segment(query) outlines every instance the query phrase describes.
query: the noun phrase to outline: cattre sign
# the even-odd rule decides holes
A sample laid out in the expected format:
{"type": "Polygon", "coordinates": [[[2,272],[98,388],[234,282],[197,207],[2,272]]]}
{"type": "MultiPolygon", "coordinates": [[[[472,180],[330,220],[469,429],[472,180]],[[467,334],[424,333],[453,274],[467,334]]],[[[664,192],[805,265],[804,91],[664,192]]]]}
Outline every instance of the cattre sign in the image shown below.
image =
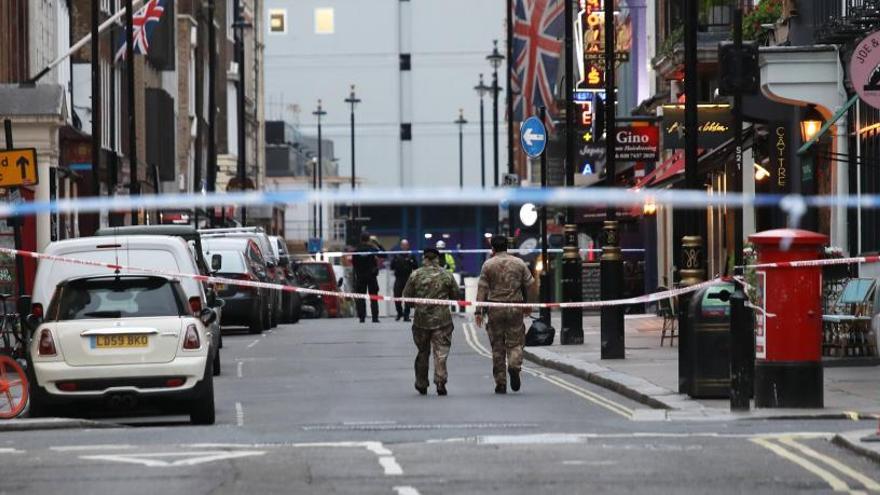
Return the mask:
{"type": "Polygon", "coordinates": [[[850,63],[850,78],[856,92],[865,103],[880,110],[880,30],[871,34],[861,41],[854,49],[850,63]]]}

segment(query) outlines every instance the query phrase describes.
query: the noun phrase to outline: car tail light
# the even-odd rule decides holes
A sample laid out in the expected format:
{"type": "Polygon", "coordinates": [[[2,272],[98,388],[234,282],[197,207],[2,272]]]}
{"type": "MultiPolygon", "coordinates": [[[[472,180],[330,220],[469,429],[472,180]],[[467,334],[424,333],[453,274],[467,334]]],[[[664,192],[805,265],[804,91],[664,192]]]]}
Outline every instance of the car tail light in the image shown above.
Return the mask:
{"type": "Polygon", "coordinates": [[[38,303],[33,303],[35,304],[32,304],[31,312],[35,317],[39,318],[43,318],[44,316],[44,312],[42,304],[38,303]]]}
{"type": "Polygon", "coordinates": [[[183,349],[190,350],[196,350],[200,349],[201,345],[200,340],[199,333],[196,325],[191,324],[187,327],[184,339],[183,349]]]}
{"type": "Polygon", "coordinates": [[[200,297],[195,296],[190,298],[189,297],[189,302],[190,308],[193,314],[199,314],[202,309],[202,305],[200,297]]]}
{"type": "Polygon", "coordinates": [[[171,378],[165,381],[167,382],[165,383],[166,387],[170,388],[174,388],[182,386],[185,382],[185,380],[181,378],[171,378]]]}
{"type": "Polygon", "coordinates": [[[40,334],[39,340],[38,351],[38,355],[43,356],[55,356],[57,353],[56,348],[52,334],[48,329],[43,329],[40,334]]]}
{"type": "Polygon", "coordinates": [[[61,382],[57,384],[57,388],[62,391],[67,392],[75,392],[77,389],[77,384],[74,382],[61,382]]]}

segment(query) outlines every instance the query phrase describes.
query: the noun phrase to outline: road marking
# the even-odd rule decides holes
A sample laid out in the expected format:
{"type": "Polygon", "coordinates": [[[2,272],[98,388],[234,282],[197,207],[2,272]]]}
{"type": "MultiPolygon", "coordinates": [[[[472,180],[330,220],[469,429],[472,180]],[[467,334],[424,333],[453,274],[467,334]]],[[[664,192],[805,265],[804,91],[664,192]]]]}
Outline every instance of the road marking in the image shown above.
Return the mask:
{"type": "Polygon", "coordinates": [[[399,495],[420,495],[420,492],[412,486],[396,486],[392,489],[399,495]]]}
{"type": "MultiPolygon", "coordinates": [[[[634,414],[633,409],[618,403],[610,399],[588,390],[562,378],[550,375],[531,367],[523,366],[522,370],[526,373],[544,380],[568,391],[586,400],[628,419],[632,419],[634,414]]],[[[474,326],[466,322],[463,326],[466,340],[473,349],[479,354],[488,358],[492,357],[491,352],[487,350],[479,340],[474,326]]]]}
{"type": "Polygon", "coordinates": [[[143,465],[149,467],[168,467],[191,466],[217,461],[264,455],[266,451],[239,451],[235,452],[223,451],[202,451],[200,452],[179,452],[157,453],[117,455],[104,455],[80,456],[80,459],[89,460],[116,462],[143,465]],[[182,458],[177,460],[165,460],[161,458],[182,458]]]}
{"type": "Polygon", "coordinates": [[[575,460],[567,460],[562,462],[563,465],[572,466],[608,466],[615,465],[618,463],[614,461],[597,461],[575,460]]]}
{"type": "Polygon", "coordinates": [[[829,439],[835,435],[829,432],[805,432],[778,434],[764,434],[758,435],[747,433],[720,433],[716,432],[684,433],[634,432],[632,433],[583,433],[579,434],[563,433],[547,433],[508,435],[488,435],[469,437],[451,438],[436,440],[428,440],[427,443],[472,443],[490,445],[519,445],[538,444],[542,445],[584,443],[599,439],[631,439],[635,438],[654,439],[683,439],[700,438],[723,439],[742,439],[751,440],[757,438],[770,440],[780,438],[784,436],[808,439],[829,439]]]}
{"type": "Polygon", "coordinates": [[[90,451],[105,450],[126,450],[134,448],[134,446],[126,444],[99,444],[97,445],[84,445],[62,446],[53,446],[48,448],[51,450],[61,452],[90,451]]]}
{"type": "Polygon", "coordinates": [[[812,462],[787,450],[781,446],[773,443],[768,439],[764,438],[751,438],[752,442],[769,450],[779,456],[799,466],[822,479],[835,491],[845,492],[853,494],[864,493],[856,490],[852,490],[845,481],[812,462]]]}
{"type": "Polygon", "coordinates": [[[16,449],[14,448],[0,448],[0,454],[21,454],[25,453],[25,451],[16,449]]]}
{"type": "Polygon", "coordinates": [[[235,403],[236,416],[236,420],[237,426],[241,427],[244,426],[244,414],[243,407],[240,401],[235,403]]]}
{"type": "Polygon", "coordinates": [[[789,437],[781,437],[779,442],[788,446],[796,449],[807,456],[820,461],[842,473],[856,480],[863,485],[866,489],[880,493],[880,484],[876,481],[856,470],[803,444],[799,443],[794,439],[789,437]]]}
{"type": "Polygon", "coordinates": [[[253,347],[258,343],[259,343],[259,339],[257,339],[255,340],[249,344],[248,344],[247,348],[249,349],[253,347]]]}
{"type": "Polygon", "coordinates": [[[403,475],[403,471],[401,467],[393,456],[385,456],[378,459],[379,463],[383,468],[385,476],[398,476],[403,475]]]}
{"type": "Polygon", "coordinates": [[[239,379],[243,378],[243,364],[245,364],[241,361],[237,361],[237,372],[236,374],[239,379]]]}

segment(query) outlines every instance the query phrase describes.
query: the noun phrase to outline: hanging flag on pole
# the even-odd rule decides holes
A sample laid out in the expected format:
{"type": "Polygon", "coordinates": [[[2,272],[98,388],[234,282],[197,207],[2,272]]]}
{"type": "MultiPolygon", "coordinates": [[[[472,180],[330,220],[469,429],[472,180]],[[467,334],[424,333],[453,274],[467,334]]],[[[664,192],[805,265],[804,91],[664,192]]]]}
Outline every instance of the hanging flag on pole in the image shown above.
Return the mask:
{"type": "MultiPolygon", "coordinates": [[[[149,42],[154,30],[158,26],[165,9],[166,0],[149,0],[146,4],[133,15],[133,54],[148,54],[149,50],[149,42]]],[[[126,50],[126,42],[124,29],[119,39],[120,46],[115,55],[115,60],[125,59],[126,50]]]]}
{"type": "Polygon", "coordinates": [[[515,97],[513,112],[513,120],[520,123],[537,108],[543,106],[547,108],[548,116],[552,119],[557,113],[553,89],[556,83],[562,48],[562,39],[564,31],[564,11],[565,5],[563,0],[516,0],[511,15],[514,23],[513,30],[513,50],[514,70],[512,87],[515,97]]]}

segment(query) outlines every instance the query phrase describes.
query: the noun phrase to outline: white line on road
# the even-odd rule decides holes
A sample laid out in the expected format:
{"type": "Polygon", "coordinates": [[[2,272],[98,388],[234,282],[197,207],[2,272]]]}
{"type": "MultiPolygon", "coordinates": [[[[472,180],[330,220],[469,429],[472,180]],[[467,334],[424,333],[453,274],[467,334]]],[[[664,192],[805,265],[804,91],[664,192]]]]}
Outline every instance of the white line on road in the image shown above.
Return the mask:
{"type": "Polygon", "coordinates": [[[99,444],[97,445],[84,445],[62,446],[53,446],[48,448],[51,450],[61,452],[90,451],[109,450],[125,450],[134,448],[134,446],[126,444],[99,444]]]}
{"type": "Polygon", "coordinates": [[[249,349],[253,347],[258,343],[259,343],[259,339],[255,340],[249,344],[248,344],[247,348],[249,349]]]}
{"type": "Polygon", "coordinates": [[[401,467],[393,456],[386,456],[378,458],[379,464],[383,467],[385,476],[396,476],[403,475],[403,471],[401,467]]]}
{"type": "Polygon", "coordinates": [[[0,454],[20,454],[25,453],[25,451],[16,449],[14,448],[0,448],[0,454]]]}
{"type": "Polygon", "coordinates": [[[420,492],[412,486],[396,486],[392,488],[394,489],[397,495],[420,495],[420,492]]]}
{"type": "Polygon", "coordinates": [[[243,378],[243,364],[245,364],[241,361],[237,361],[237,372],[236,374],[239,379],[243,378]]]}
{"type": "Polygon", "coordinates": [[[236,414],[236,420],[237,426],[242,427],[244,424],[244,414],[243,407],[241,402],[236,402],[235,406],[236,414]]]}

